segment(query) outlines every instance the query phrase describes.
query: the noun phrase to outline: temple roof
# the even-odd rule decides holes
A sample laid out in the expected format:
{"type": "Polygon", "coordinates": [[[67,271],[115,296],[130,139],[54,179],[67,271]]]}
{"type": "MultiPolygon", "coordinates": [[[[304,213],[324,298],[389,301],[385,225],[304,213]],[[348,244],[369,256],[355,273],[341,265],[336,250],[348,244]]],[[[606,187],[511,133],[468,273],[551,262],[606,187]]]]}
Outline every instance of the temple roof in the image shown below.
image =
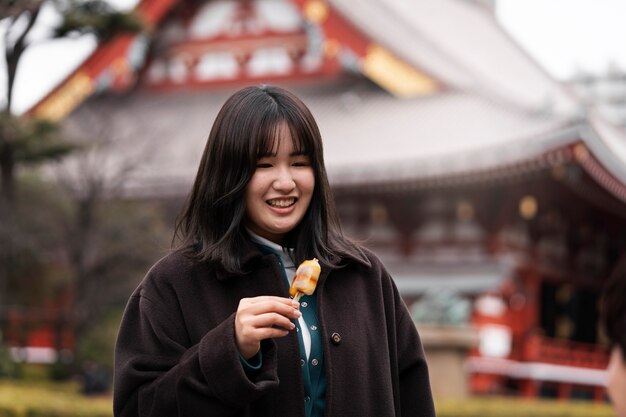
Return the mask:
{"type": "Polygon", "coordinates": [[[473,2],[462,0],[424,0],[408,2],[401,0],[370,0],[360,3],[356,8],[351,0],[329,0],[333,7],[367,36],[390,50],[415,67],[422,69],[452,88],[482,96],[505,105],[515,105],[530,111],[549,111],[556,114],[572,115],[577,112],[578,103],[563,86],[550,78],[544,70],[539,67],[502,28],[491,11],[473,2]]]}
{"type": "MultiPolygon", "coordinates": [[[[549,77],[501,28],[490,11],[475,3],[461,0],[424,0],[408,3],[398,0],[369,0],[356,7],[347,0],[329,0],[326,4],[344,26],[329,26],[325,42],[339,42],[338,58],[344,67],[344,75],[333,79],[310,80],[306,83],[286,83],[312,110],[324,138],[326,163],[332,185],[345,188],[428,187],[516,175],[575,160],[606,190],[626,202],[626,140],[623,133],[593,113],[584,113],[582,103],[562,85],[549,77]],[[367,67],[372,50],[405,75],[408,66],[437,81],[438,87],[427,94],[398,96],[367,67]]],[[[222,104],[237,86],[230,84],[203,90],[175,89],[157,92],[143,87],[141,81],[136,88],[122,95],[94,94],[65,120],[68,128],[78,136],[105,136],[110,138],[103,164],[110,177],[120,170],[127,176],[125,193],[145,196],[184,195],[191,183],[213,120],[222,104]]],[[[176,2],[168,0],[142,0],[137,8],[148,10],[161,5],[159,17],[176,2]]],[[[83,100],[92,94],[93,90],[86,90],[83,100]]],[[[383,77],[393,77],[395,73],[382,73],[383,77]]],[[[303,8],[302,0],[292,0],[303,8]]],[[[117,53],[126,54],[120,46],[117,53]]]]}
{"type": "MultiPolygon", "coordinates": [[[[482,181],[486,177],[504,177],[537,170],[576,158],[570,147],[584,145],[596,170],[601,168],[606,181],[598,181],[605,187],[611,177],[617,185],[626,183],[626,140],[621,132],[598,118],[571,118],[535,113],[524,113],[491,103],[468,93],[449,91],[436,96],[399,100],[368,82],[359,79],[293,89],[310,107],[320,127],[324,142],[325,160],[332,186],[345,188],[401,186],[405,187],[440,186],[450,183],[482,181]]],[[[210,94],[181,92],[160,93],[141,91],[123,98],[113,96],[99,97],[82,106],[67,121],[68,128],[78,135],[87,129],[105,131],[117,140],[111,148],[111,158],[120,160],[115,164],[132,166],[126,192],[135,195],[184,195],[191,185],[213,120],[231,90],[221,90],[210,94]]],[[[626,200],[622,187],[612,190],[626,200]]]]}
{"type": "MultiPolygon", "coordinates": [[[[397,96],[413,96],[439,92],[442,88],[458,90],[480,96],[499,105],[518,107],[522,111],[540,112],[572,116],[580,112],[580,104],[564,86],[551,79],[506,33],[499,25],[491,11],[474,2],[463,0],[424,0],[408,3],[397,0],[370,0],[356,7],[348,0],[333,0],[310,2],[302,0],[258,0],[250,2],[247,14],[254,14],[251,33],[260,32],[295,33],[299,6],[301,12],[300,29],[307,34],[309,46],[305,67],[320,58],[319,54],[334,55],[346,72],[358,72],[397,96]],[[324,8],[330,17],[314,18],[310,10],[313,3],[324,8]]],[[[63,118],[89,96],[111,89],[121,91],[132,87],[134,80],[144,86],[154,74],[164,71],[156,65],[164,55],[174,55],[184,42],[196,49],[199,41],[205,49],[210,41],[220,44],[235,35],[241,22],[232,21],[237,15],[234,1],[222,0],[208,1],[197,9],[196,14],[185,22],[167,19],[179,5],[186,4],[181,0],[141,0],[135,9],[148,27],[154,26],[152,38],[158,45],[150,51],[143,35],[121,35],[100,45],[86,61],[30,110],[29,114],[55,119],[63,118]],[[173,43],[173,49],[163,55],[163,40],[173,43]],[[142,66],[147,57],[149,69],[144,72],[142,66]]],[[[198,56],[202,64],[197,69],[200,73],[222,71],[226,82],[235,63],[225,59],[221,66],[214,61],[223,57],[214,56],[210,59],[198,56]]],[[[170,63],[174,85],[181,82],[182,61],[190,59],[188,50],[170,63]]],[[[281,69],[289,63],[280,61],[281,69]]],[[[277,60],[288,58],[276,55],[277,60]]]]}

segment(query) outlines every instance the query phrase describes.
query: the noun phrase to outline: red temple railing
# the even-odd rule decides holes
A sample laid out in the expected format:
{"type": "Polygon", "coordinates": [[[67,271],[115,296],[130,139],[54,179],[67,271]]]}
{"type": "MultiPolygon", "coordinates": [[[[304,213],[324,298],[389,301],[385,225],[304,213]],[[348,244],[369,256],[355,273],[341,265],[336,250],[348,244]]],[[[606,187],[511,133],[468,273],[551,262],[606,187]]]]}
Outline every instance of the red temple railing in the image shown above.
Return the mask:
{"type": "Polygon", "coordinates": [[[538,335],[531,335],[526,340],[523,347],[523,354],[522,360],[526,362],[538,362],[583,368],[602,369],[606,369],[609,359],[609,355],[605,348],[592,344],[581,343],[565,340],[548,338],[538,335]]]}

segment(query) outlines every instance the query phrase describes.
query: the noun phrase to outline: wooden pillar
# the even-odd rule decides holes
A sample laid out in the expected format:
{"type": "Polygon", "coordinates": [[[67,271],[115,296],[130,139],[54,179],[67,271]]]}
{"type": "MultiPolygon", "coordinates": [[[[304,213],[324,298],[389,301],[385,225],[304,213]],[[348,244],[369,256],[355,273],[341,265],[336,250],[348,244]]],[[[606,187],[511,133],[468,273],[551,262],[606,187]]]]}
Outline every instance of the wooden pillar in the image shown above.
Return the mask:
{"type": "Polygon", "coordinates": [[[525,290],[526,299],[526,303],[521,314],[523,319],[523,325],[526,334],[539,326],[539,315],[541,307],[540,299],[541,293],[541,278],[538,271],[532,265],[525,268],[520,271],[522,284],[525,290]]]}
{"type": "Polygon", "coordinates": [[[537,381],[530,379],[521,379],[520,382],[520,395],[524,398],[537,398],[539,392],[538,385],[537,381]]]}
{"type": "Polygon", "coordinates": [[[606,388],[603,386],[596,386],[593,391],[594,397],[594,402],[601,403],[605,402],[606,400],[606,388]]]}
{"type": "Polygon", "coordinates": [[[566,383],[559,383],[557,388],[558,392],[558,400],[561,401],[567,401],[571,398],[572,392],[572,384],[566,383]]]}

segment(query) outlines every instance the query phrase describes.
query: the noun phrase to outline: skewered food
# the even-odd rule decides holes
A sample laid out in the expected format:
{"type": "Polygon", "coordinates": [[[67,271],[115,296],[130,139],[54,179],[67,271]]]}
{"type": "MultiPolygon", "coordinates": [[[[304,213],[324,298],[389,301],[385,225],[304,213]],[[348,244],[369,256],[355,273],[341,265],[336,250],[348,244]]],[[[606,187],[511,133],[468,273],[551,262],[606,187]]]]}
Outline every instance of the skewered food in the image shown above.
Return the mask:
{"type": "Polygon", "coordinates": [[[311,259],[313,260],[306,260],[302,262],[296,270],[296,274],[290,287],[289,292],[295,301],[298,301],[304,295],[312,295],[315,290],[321,270],[320,264],[316,258],[311,259]]]}

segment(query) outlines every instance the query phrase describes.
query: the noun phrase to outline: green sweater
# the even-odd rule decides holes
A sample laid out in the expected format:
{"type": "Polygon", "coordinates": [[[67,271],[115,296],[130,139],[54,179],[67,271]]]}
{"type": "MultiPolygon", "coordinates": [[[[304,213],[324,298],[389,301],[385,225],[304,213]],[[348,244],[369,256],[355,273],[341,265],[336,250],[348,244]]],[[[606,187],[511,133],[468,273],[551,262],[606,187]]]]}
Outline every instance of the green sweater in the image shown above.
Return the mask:
{"type": "MultiPolygon", "coordinates": [[[[300,300],[300,310],[302,314],[302,320],[295,320],[300,348],[300,362],[304,386],[304,404],[307,417],[323,417],[325,405],[326,377],[325,379],[323,347],[319,332],[319,322],[317,314],[317,298],[315,292],[312,296],[304,295],[300,300]],[[303,337],[305,331],[301,328],[303,324],[307,326],[309,337],[303,337]],[[305,346],[305,341],[310,342],[310,346],[305,346]]],[[[253,239],[262,252],[275,254],[282,268],[283,276],[289,286],[295,274],[295,267],[287,254],[277,245],[260,237],[255,235],[253,239]]],[[[258,357],[249,362],[244,360],[244,364],[251,370],[260,368],[262,358],[258,357]]]]}

